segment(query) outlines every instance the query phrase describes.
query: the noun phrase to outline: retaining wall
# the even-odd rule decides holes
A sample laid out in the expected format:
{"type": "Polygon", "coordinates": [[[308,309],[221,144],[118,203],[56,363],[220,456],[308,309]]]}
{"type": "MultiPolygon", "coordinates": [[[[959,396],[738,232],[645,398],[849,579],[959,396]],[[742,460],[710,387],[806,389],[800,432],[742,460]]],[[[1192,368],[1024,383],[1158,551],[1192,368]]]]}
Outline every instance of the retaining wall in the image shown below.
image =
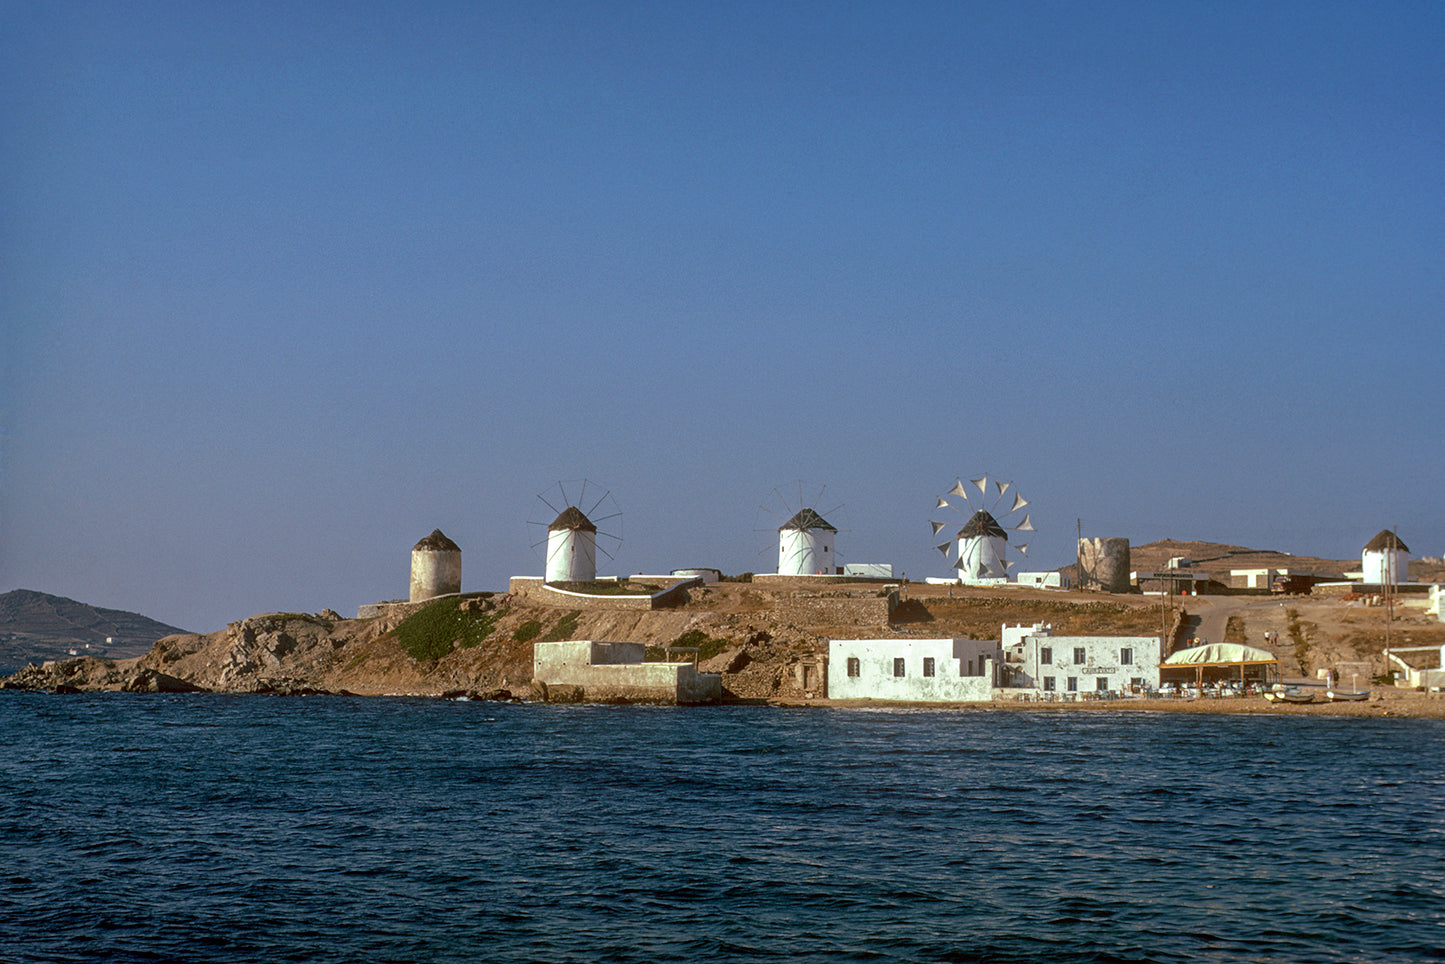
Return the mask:
{"type": "Polygon", "coordinates": [[[524,600],[531,604],[560,608],[597,611],[648,611],[673,607],[687,602],[687,588],[704,585],[701,577],[683,580],[653,595],[602,595],[581,593],[560,589],[547,584],[541,577],[512,577],[508,586],[515,600],[524,600]]]}

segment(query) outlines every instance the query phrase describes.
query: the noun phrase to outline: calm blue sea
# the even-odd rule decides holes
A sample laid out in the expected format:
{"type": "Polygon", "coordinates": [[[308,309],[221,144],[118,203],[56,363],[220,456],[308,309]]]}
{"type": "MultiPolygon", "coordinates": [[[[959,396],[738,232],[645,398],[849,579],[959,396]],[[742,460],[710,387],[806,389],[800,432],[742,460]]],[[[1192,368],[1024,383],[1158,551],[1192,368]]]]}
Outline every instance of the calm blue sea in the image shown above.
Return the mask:
{"type": "Polygon", "coordinates": [[[1096,961],[1405,961],[1445,957],[1445,721],[1183,715],[542,706],[394,699],[0,693],[0,961],[468,961],[1096,961]]]}

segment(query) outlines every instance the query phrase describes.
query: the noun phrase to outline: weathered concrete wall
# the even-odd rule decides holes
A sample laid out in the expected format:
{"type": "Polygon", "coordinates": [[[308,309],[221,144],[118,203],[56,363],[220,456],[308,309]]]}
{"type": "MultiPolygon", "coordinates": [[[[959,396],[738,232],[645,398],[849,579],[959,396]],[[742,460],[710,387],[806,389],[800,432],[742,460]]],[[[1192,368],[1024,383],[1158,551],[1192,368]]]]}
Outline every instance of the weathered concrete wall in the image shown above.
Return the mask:
{"type": "Polygon", "coordinates": [[[534,645],[534,678],[550,686],[581,687],[585,700],[602,700],[616,698],[653,700],[682,703],[715,702],[721,698],[721,675],[699,673],[691,662],[682,663],[644,662],[645,645],[640,642],[589,641],[540,642],[534,645]]]}
{"type": "Polygon", "coordinates": [[[1099,590],[1115,593],[1127,593],[1130,589],[1130,545],[1128,539],[1119,537],[1093,538],[1086,537],[1078,541],[1080,565],[1079,587],[1086,590],[1099,590]]]}
{"type": "Polygon", "coordinates": [[[994,689],[994,670],[1000,655],[997,641],[945,638],[928,640],[908,639],[832,639],[829,644],[827,694],[830,699],[872,699],[905,701],[970,702],[990,700],[994,689]],[[925,675],[927,660],[932,660],[933,676],[925,675]]]}

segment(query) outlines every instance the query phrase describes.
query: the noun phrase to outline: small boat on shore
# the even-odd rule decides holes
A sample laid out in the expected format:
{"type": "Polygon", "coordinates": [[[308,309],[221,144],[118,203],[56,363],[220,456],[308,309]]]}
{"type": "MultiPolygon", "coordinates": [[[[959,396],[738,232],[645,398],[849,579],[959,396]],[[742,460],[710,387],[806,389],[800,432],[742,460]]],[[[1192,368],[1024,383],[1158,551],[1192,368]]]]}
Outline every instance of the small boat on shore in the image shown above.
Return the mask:
{"type": "Polygon", "coordinates": [[[1326,691],[1326,699],[1330,702],[1362,702],[1367,700],[1370,695],[1370,691],[1364,691],[1346,692],[1330,689],[1326,691]]]}
{"type": "Polygon", "coordinates": [[[1296,687],[1290,687],[1276,686],[1275,688],[1264,693],[1265,699],[1272,703],[1306,704],[1314,702],[1314,694],[1302,691],[1296,687]]]}

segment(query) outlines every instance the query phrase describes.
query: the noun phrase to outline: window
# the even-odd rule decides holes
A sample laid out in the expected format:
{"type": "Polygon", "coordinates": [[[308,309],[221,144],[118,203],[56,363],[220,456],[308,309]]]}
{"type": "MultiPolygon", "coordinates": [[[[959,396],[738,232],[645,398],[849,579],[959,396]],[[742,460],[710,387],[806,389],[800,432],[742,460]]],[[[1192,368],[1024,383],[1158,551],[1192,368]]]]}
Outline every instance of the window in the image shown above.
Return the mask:
{"type": "Polygon", "coordinates": [[[847,677],[856,678],[860,676],[860,660],[856,657],[849,657],[847,660],[847,677]]]}
{"type": "Polygon", "coordinates": [[[893,662],[893,675],[896,677],[901,677],[905,676],[905,668],[906,664],[904,658],[895,658],[893,662]]]}
{"type": "Polygon", "coordinates": [[[1101,677],[1096,677],[1096,690],[1100,692],[1106,692],[1109,688],[1109,681],[1107,677],[1101,677]]]}
{"type": "Polygon", "coordinates": [[[1043,677],[1043,690],[1046,692],[1054,692],[1056,688],[1055,685],[1055,677],[1051,676],[1043,677]]]}
{"type": "Polygon", "coordinates": [[[1077,684],[1078,682],[1077,677],[1071,677],[1073,676],[1067,678],[1067,692],[1077,692],[1078,688],[1077,684]]]}
{"type": "Polygon", "coordinates": [[[1083,665],[1086,661],[1086,649],[1083,647],[1075,647],[1073,650],[1073,663],[1076,665],[1083,665]]]}
{"type": "Polygon", "coordinates": [[[1040,650],[1040,663],[1047,665],[1052,664],[1052,651],[1051,647],[1042,647],[1040,650]]]}
{"type": "Polygon", "coordinates": [[[972,659],[967,660],[967,670],[966,674],[961,673],[961,675],[974,676],[974,663],[972,659]]]}
{"type": "Polygon", "coordinates": [[[932,657],[925,657],[923,660],[923,671],[922,675],[925,677],[933,677],[935,674],[935,659],[932,657]]]}
{"type": "Polygon", "coordinates": [[[1120,662],[1127,665],[1133,663],[1133,659],[1132,648],[1126,647],[1120,649],[1120,662]]]}

